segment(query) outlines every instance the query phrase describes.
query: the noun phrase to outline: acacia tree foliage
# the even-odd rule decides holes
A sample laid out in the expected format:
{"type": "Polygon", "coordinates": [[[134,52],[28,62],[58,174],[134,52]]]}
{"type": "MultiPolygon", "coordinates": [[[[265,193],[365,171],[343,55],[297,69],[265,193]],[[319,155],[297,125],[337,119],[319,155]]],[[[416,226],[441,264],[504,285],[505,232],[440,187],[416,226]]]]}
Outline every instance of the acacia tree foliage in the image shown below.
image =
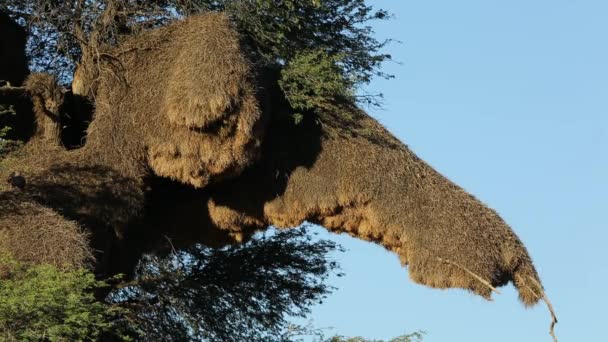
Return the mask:
{"type": "Polygon", "coordinates": [[[137,270],[136,280],[131,284],[112,293],[110,299],[112,303],[128,309],[124,323],[144,340],[182,341],[190,339],[212,341],[265,341],[282,340],[281,333],[288,325],[288,317],[306,317],[311,305],[321,302],[333,288],[325,284],[329,275],[336,273],[338,266],[327,254],[340,248],[332,241],[316,239],[304,228],[276,232],[254,239],[242,245],[221,249],[211,249],[198,245],[163,258],[149,256],[141,262],[137,270]]]}
{"type": "Polygon", "coordinates": [[[31,341],[48,340],[52,341],[96,339],[113,328],[112,318],[121,312],[118,306],[109,306],[96,300],[92,291],[104,287],[104,283],[95,279],[94,275],[86,270],[61,270],[49,265],[36,265],[30,266],[14,261],[8,256],[2,256],[0,260],[2,280],[0,282],[0,338],[4,341],[31,341]]]}
{"type": "Polygon", "coordinates": [[[60,270],[49,265],[32,266],[0,260],[0,335],[3,340],[38,340],[46,338],[53,340],[94,340],[98,338],[129,339],[141,341],[182,341],[195,340],[218,341],[286,341],[280,333],[288,327],[288,319],[295,316],[304,317],[312,305],[320,302],[334,289],[325,282],[330,275],[337,274],[338,266],[327,254],[340,248],[332,241],[315,239],[305,228],[282,231],[263,236],[244,244],[215,249],[198,245],[163,257],[149,255],[142,260],[133,279],[108,295],[104,301],[97,301],[92,293],[107,288],[108,284],[96,280],[89,270],[60,270]]]}
{"type": "MultiPolygon", "coordinates": [[[[386,342],[420,342],[423,340],[424,332],[415,332],[412,333],[396,337],[389,340],[386,342]]],[[[324,342],[384,342],[381,340],[373,340],[361,337],[353,337],[335,336],[324,342]]]]}
{"type": "MultiPolygon", "coordinates": [[[[5,115],[15,115],[15,111],[14,110],[11,106],[7,106],[2,104],[0,104],[0,116],[5,115]]],[[[10,129],[10,127],[0,127],[0,139],[5,138],[6,134],[10,129]]],[[[2,140],[0,140],[0,148],[2,145],[2,140]]]]}
{"type": "MultiPolygon", "coordinates": [[[[16,149],[21,146],[21,143],[16,141],[6,139],[7,133],[9,133],[12,128],[8,126],[4,126],[0,124],[0,158],[1,158],[11,151],[16,149]]],[[[5,116],[12,116],[16,115],[14,107],[9,105],[5,105],[0,102],[0,120],[5,116]]]]}
{"type": "Polygon", "coordinates": [[[283,91],[295,110],[304,111],[317,108],[326,111],[330,105],[344,101],[372,105],[380,105],[380,94],[357,94],[360,85],[369,83],[374,76],[391,77],[380,70],[381,63],[390,59],[390,55],[380,52],[389,41],[377,41],[369,24],[372,20],[382,20],[390,17],[385,10],[376,10],[361,0],[155,0],[151,1],[131,0],[6,0],[0,7],[10,13],[29,28],[29,53],[33,70],[55,73],[62,81],[69,82],[75,65],[87,49],[95,49],[102,45],[116,45],[122,37],[146,29],[161,26],[184,16],[211,11],[223,11],[233,18],[254,61],[258,66],[282,71],[282,85],[290,85],[283,91]],[[322,64],[329,64],[328,73],[317,75],[312,86],[309,81],[300,83],[294,74],[314,74],[316,65],[320,60],[322,64]],[[328,92],[319,92],[319,88],[330,88],[334,96],[328,98],[328,92]]]}

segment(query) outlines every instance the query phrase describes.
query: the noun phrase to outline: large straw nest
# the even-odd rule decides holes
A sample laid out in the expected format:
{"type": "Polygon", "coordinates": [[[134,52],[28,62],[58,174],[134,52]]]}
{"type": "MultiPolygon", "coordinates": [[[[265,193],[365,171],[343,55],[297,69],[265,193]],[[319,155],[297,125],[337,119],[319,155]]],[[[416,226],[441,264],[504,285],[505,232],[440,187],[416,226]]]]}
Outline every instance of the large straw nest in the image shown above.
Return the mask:
{"type": "Polygon", "coordinates": [[[513,280],[523,303],[535,304],[544,294],[539,278],[523,244],[497,213],[435,171],[366,114],[353,108],[356,123],[328,122],[321,124],[310,115],[298,126],[279,109],[269,115],[267,124],[257,105],[251,79],[251,69],[241,51],[238,37],[225,15],[206,14],[130,38],[116,48],[102,53],[108,56],[98,67],[95,117],[89,129],[86,147],[76,152],[58,152],[33,142],[23,150],[29,155],[11,159],[31,168],[31,190],[37,202],[90,227],[110,227],[118,238],[143,208],[143,180],[149,168],[156,174],[199,188],[208,186],[204,193],[190,199],[188,209],[209,211],[193,222],[209,222],[237,240],[249,237],[254,230],[273,225],[281,227],[296,226],[306,220],[321,224],[334,232],[345,232],[362,239],[379,243],[398,254],[414,281],[437,288],[465,288],[488,299],[495,288],[513,280]],[[246,169],[261,154],[261,161],[246,169]],[[264,145],[259,147],[264,133],[264,145]]]}
{"type": "Polygon", "coordinates": [[[130,38],[106,54],[113,56],[100,65],[95,117],[89,129],[86,150],[104,163],[131,175],[141,174],[148,166],[158,175],[198,187],[202,187],[215,180],[237,175],[256,158],[263,132],[263,124],[250,78],[251,68],[241,51],[238,35],[224,15],[211,13],[193,17],[166,27],[150,31],[130,38]]]}
{"type": "Polygon", "coordinates": [[[373,119],[365,115],[358,123],[367,131],[367,135],[335,134],[336,128],[317,125],[311,120],[299,127],[289,124],[278,124],[276,118],[271,122],[263,149],[262,163],[225,186],[217,187],[208,205],[210,217],[215,224],[235,235],[242,234],[249,235],[250,231],[264,228],[270,224],[281,227],[294,227],[307,220],[322,225],[335,232],[346,232],[361,239],[378,243],[399,255],[402,263],[409,266],[410,277],[416,282],[436,288],[463,288],[488,298],[496,288],[512,280],[519,291],[520,298],[527,306],[536,303],[544,294],[538,275],[523,244],[504,221],[491,209],[437,172],[397,140],[373,119]]]}

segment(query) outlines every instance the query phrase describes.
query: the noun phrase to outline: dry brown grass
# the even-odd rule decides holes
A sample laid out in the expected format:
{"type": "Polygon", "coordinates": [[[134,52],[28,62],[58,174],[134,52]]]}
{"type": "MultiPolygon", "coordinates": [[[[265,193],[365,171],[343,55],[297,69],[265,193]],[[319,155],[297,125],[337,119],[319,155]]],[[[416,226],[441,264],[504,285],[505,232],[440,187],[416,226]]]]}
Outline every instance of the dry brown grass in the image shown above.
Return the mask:
{"type": "Polygon", "coordinates": [[[64,100],[63,92],[57,84],[55,77],[49,74],[37,73],[33,73],[27,77],[23,85],[31,97],[33,104],[33,108],[36,124],[36,135],[45,140],[47,144],[56,145],[61,145],[61,129],[60,108],[64,100]]]}
{"type": "Polygon", "coordinates": [[[176,24],[129,38],[118,47],[107,52],[106,62],[100,64],[97,83],[95,119],[89,128],[86,151],[103,163],[135,176],[142,174],[148,166],[159,176],[167,177],[197,187],[203,187],[213,181],[238,174],[256,158],[263,132],[261,118],[250,77],[250,66],[241,52],[239,38],[223,14],[207,14],[190,18],[176,24]]]}
{"type": "Polygon", "coordinates": [[[76,222],[68,220],[54,211],[41,205],[24,194],[13,192],[2,192],[0,196],[0,254],[7,253],[20,262],[40,264],[44,263],[53,265],[62,269],[70,268],[89,267],[94,260],[90,248],[88,235],[76,222]]]}
{"type": "Polygon", "coordinates": [[[4,230],[4,241],[24,241],[9,248],[9,252],[19,248],[18,253],[12,253],[18,261],[30,261],[29,255],[39,255],[39,261],[58,260],[73,261],[75,266],[81,265],[82,245],[74,244],[74,251],[64,247],[68,240],[62,239],[63,234],[77,233],[87,237],[86,246],[87,254],[94,254],[97,260],[94,265],[99,272],[103,272],[111,261],[111,250],[119,243],[129,224],[141,214],[144,200],[143,191],[143,184],[141,180],[124,177],[116,171],[105,166],[93,163],[80,151],[67,151],[59,146],[47,144],[46,140],[41,137],[35,137],[21,149],[0,160],[0,229],[4,230]],[[23,190],[13,189],[5,181],[13,171],[19,171],[27,181],[23,190]],[[34,240],[41,234],[46,234],[43,241],[45,248],[41,249],[39,244],[27,243],[28,239],[34,240]],[[7,212],[6,208],[17,208],[7,212]]]}
{"type": "Polygon", "coordinates": [[[418,283],[437,288],[464,288],[489,299],[494,288],[512,281],[518,289],[520,298],[525,305],[537,304],[544,293],[538,276],[525,247],[505,222],[491,209],[434,170],[402,144],[395,145],[395,139],[373,119],[368,118],[360,123],[373,133],[374,139],[361,136],[326,134],[331,128],[317,126],[310,122],[300,127],[287,124],[277,126],[274,120],[270,126],[267,136],[269,143],[264,145],[261,164],[226,186],[218,187],[211,197],[209,208],[211,221],[235,235],[255,229],[262,229],[271,224],[280,227],[292,227],[308,221],[320,224],[335,232],[344,232],[361,239],[378,243],[399,255],[402,263],[408,266],[411,279],[418,283]],[[318,145],[307,135],[317,135],[318,145]]]}

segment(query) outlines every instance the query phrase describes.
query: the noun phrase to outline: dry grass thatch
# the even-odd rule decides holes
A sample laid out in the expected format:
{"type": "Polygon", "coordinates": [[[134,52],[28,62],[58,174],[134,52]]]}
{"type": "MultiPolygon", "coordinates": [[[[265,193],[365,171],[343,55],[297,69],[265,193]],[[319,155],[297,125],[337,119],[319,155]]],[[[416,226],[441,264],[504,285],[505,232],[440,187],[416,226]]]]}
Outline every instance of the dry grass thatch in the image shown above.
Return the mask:
{"type": "MultiPolygon", "coordinates": [[[[41,264],[46,263],[61,268],[69,268],[88,267],[93,260],[90,248],[88,234],[80,228],[76,222],[68,220],[52,210],[43,206],[20,193],[0,192],[0,255],[7,253],[20,262],[41,264]]],[[[0,264],[0,279],[2,272],[0,264]]]]}
{"type": "Polygon", "coordinates": [[[25,88],[31,97],[33,104],[33,111],[35,116],[36,126],[36,134],[46,141],[47,144],[57,145],[61,145],[61,129],[60,108],[64,101],[64,95],[56,80],[52,75],[39,73],[33,73],[27,77],[24,83],[25,88]]]}
{"type": "Polygon", "coordinates": [[[373,132],[374,140],[361,136],[323,134],[332,129],[309,122],[301,127],[271,123],[263,150],[262,163],[228,185],[217,188],[209,203],[209,215],[216,225],[237,235],[248,230],[265,228],[269,224],[281,227],[297,226],[306,220],[320,224],[335,232],[346,232],[361,239],[378,243],[399,255],[403,264],[409,266],[410,277],[418,283],[437,288],[465,288],[488,299],[495,288],[513,280],[523,304],[530,305],[537,303],[544,294],[539,278],[524,246],[515,234],[496,213],[434,170],[403,145],[394,145],[395,139],[370,117],[360,123],[373,132]],[[309,135],[317,135],[317,141],[309,135]]]}
{"type": "Polygon", "coordinates": [[[215,180],[238,174],[256,158],[263,132],[260,112],[250,79],[251,73],[250,66],[242,54],[238,37],[227,18],[220,14],[207,14],[190,18],[176,24],[129,38],[118,47],[106,53],[106,60],[99,65],[95,99],[96,106],[95,119],[89,128],[86,150],[103,163],[134,175],[140,174],[147,165],[158,175],[198,187],[202,187],[215,180]]]}
{"type": "MultiPolygon", "coordinates": [[[[60,236],[77,228],[79,233],[87,236],[86,246],[87,254],[94,254],[96,259],[95,265],[99,274],[105,273],[111,262],[111,252],[121,240],[130,223],[137,220],[142,211],[144,200],[142,180],[124,177],[115,170],[93,163],[80,151],[67,151],[56,145],[49,145],[43,137],[34,137],[26,146],[0,160],[0,217],[0,229],[7,229],[2,239],[6,241],[25,241],[19,244],[20,253],[12,253],[18,261],[30,261],[24,255],[37,255],[44,252],[38,261],[55,260],[72,260],[75,267],[81,265],[82,245],[73,244],[75,249],[71,251],[61,246],[65,242],[60,236]],[[21,189],[12,187],[4,181],[14,172],[18,172],[25,178],[25,186],[21,189]],[[26,239],[35,239],[41,232],[48,233],[44,249],[40,249],[38,245],[25,243],[26,239]],[[18,211],[5,209],[23,207],[18,211]],[[67,256],[73,251],[72,258],[67,256]],[[38,227],[32,231],[31,226],[38,227]]],[[[18,247],[14,246],[7,249],[11,251],[18,247]]],[[[5,249],[7,244],[1,244],[5,249]]]]}

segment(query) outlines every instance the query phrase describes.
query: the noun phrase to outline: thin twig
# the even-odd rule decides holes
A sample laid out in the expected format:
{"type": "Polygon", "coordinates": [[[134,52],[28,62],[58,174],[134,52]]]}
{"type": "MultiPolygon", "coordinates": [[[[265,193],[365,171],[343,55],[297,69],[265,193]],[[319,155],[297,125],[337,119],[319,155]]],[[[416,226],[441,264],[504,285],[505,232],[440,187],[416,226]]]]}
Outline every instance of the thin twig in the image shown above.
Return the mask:
{"type": "Polygon", "coordinates": [[[15,87],[10,85],[10,83],[6,82],[6,85],[0,87],[0,94],[5,95],[21,95],[26,93],[27,91],[25,87],[15,87]]]}
{"type": "MultiPolygon", "coordinates": [[[[550,326],[550,334],[555,342],[559,342],[556,336],[554,331],[554,327],[558,321],[553,307],[552,304],[549,299],[546,295],[545,291],[542,289],[542,285],[535,279],[533,277],[529,276],[530,279],[540,288],[542,292],[542,296],[538,296],[544,301],[547,306],[552,318],[552,320],[550,326]]],[[[530,290],[537,295],[536,292],[531,289],[530,290]]]]}
{"type": "Polygon", "coordinates": [[[173,254],[176,255],[177,255],[177,252],[175,248],[172,243],[171,239],[166,235],[163,235],[168,242],[171,248],[173,254]]]}
{"type": "Polygon", "coordinates": [[[555,342],[559,342],[556,336],[554,331],[554,327],[558,321],[552,305],[550,301],[543,291],[543,295],[542,299],[546,304],[551,314],[552,318],[552,320],[550,326],[550,334],[555,342]]]}
{"type": "Polygon", "coordinates": [[[502,293],[494,287],[487,281],[480,276],[473,272],[467,268],[449,260],[443,259],[439,257],[435,257],[441,262],[443,262],[459,268],[463,270],[480,282],[489,288],[494,292],[498,294],[502,293]]]}

